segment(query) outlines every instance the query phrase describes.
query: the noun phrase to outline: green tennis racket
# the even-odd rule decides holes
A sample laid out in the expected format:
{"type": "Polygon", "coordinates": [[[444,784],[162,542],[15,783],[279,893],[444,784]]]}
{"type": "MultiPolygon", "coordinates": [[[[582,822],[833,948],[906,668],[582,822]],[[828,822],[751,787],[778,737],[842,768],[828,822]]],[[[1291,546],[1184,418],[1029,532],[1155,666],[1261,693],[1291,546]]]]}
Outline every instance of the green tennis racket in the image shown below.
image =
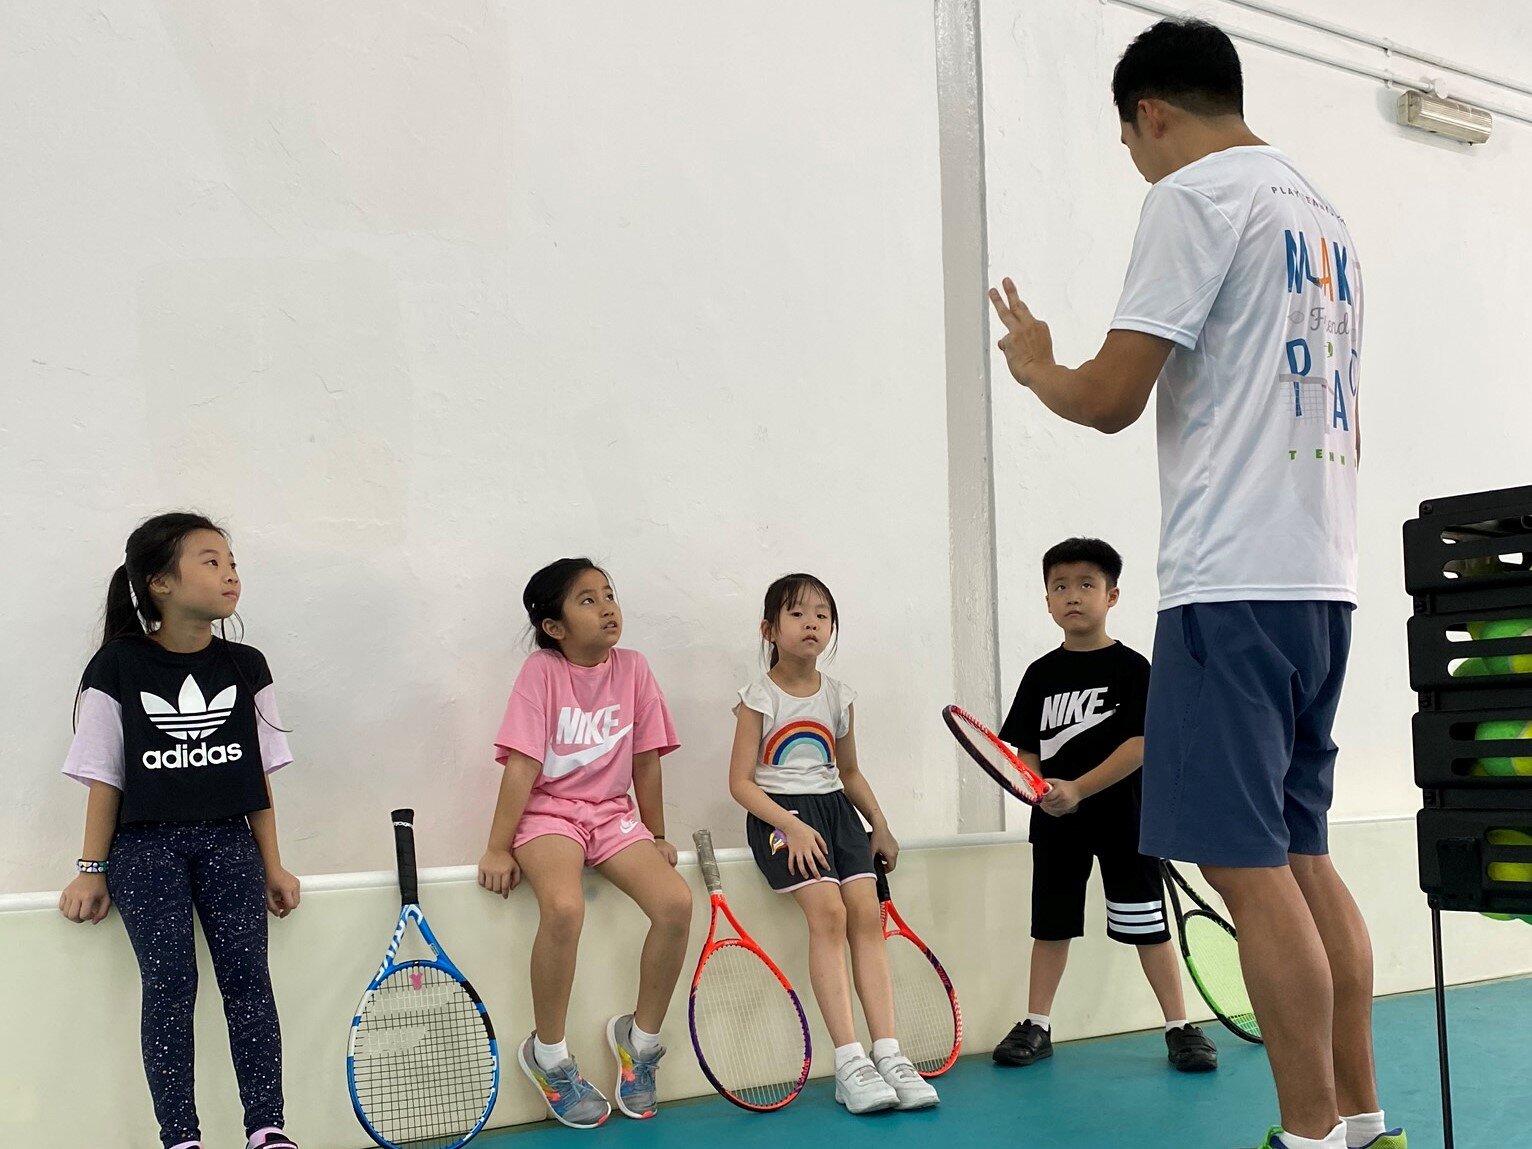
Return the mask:
{"type": "Polygon", "coordinates": [[[1238,1037],[1256,1044],[1262,1043],[1259,1025],[1243,978],[1235,928],[1203,899],[1169,861],[1161,861],[1168,897],[1175,917],[1182,956],[1200,994],[1220,1022],[1238,1037]],[[1192,909],[1184,911],[1177,888],[1194,904],[1192,909]]]}

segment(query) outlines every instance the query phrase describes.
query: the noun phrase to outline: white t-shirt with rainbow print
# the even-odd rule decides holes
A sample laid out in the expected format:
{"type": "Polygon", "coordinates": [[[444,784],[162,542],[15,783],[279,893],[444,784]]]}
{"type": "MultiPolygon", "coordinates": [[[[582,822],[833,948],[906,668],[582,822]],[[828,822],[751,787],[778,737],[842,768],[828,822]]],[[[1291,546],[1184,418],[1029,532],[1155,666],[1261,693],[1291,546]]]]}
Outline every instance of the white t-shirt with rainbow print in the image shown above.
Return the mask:
{"type": "Polygon", "coordinates": [[[766,675],[740,689],[735,714],[741,705],[763,714],[763,737],[754,775],[756,783],[769,794],[823,794],[842,790],[836,756],[836,742],[850,731],[850,707],[856,697],[853,689],[821,672],[819,692],[806,698],[787,694],[766,675]]]}

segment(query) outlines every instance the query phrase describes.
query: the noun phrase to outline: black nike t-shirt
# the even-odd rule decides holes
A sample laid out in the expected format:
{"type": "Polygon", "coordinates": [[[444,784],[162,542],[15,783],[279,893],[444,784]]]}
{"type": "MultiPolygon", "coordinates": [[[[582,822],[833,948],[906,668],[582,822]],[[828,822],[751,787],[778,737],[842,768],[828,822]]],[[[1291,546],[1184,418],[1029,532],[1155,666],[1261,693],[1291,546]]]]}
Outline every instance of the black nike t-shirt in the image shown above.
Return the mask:
{"type": "MultiPolygon", "coordinates": [[[[1143,735],[1150,669],[1148,660],[1119,641],[1095,651],[1072,651],[1059,647],[1030,664],[999,733],[1000,739],[1040,757],[1042,775],[1071,781],[1096,768],[1126,741],[1143,735]]],[[[1137,772],[1081,803],[1077,813],[1082,817],[1130,818],[1136,828],[1141,792],[1141,772],[1137,772]]],[[[1032,822],[1060,822],[1050,816],[1032,822]]]]}
{"type": "Polygon", "coordinates": [[[63,772],[84,782],[104,781],[122,790],[119,823],[212,820],[242,815],[269,808],[264,775],[292,761],[275,707],[271,673],[259,649],[215,637],[206,649],[193,653],[170,652],[144,636],[112,640],[99,650],[84,672],[75,736],[63,772]]]}

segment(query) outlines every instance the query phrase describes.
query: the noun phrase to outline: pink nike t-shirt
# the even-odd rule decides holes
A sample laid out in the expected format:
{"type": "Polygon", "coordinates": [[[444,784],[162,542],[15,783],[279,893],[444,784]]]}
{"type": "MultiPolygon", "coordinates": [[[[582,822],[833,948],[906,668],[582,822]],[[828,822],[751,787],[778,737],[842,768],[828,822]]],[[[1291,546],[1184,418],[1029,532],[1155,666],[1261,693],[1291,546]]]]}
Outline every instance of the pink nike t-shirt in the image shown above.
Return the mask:
{"type": "Polygon", "coordinates": [[[533,793],[588,802],[600,802],[627,794],[632,784],[634,755],[656,750],[663,756],[678,748],[679,742],[661,690],[645,658],[636,651],[614,647],[606,661],[595,667],[575,666],[556,651],[538,650],[527,659],[516,678],[496,741],[496,760],[503,764],[513,750],[543,763],[533,793]]]}

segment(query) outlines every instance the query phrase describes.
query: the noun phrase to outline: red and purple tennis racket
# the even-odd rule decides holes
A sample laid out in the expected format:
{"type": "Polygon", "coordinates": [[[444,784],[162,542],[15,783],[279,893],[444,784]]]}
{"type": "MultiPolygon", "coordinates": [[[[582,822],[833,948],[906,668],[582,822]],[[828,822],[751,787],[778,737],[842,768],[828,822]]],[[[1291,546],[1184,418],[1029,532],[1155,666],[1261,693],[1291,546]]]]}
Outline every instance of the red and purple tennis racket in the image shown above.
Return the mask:
{"type": "Polygon", "coordinates": [[[875,858],[877,893],[881,906],[882,925],[892,977],[895,1014],[895,1034],[901,1049],[923,1077],[934,1078],[946,1072],[958,1057],[962,1040],[962,1019],[957,997],[950,978],[934,953],[905,921],[892,900],[882,856],[875,858]]]}
{"type": "Polygon", "coordinates": [[[1048,783],[1017,757],[1010,747],[976,718],[956,705],[949,705],[942,710],[943,719],[958,742],[981,768],[1008,792],[1029,805],[1036,806],[1050,788],[1048,783]]]}
{"type": "Polygon", "coordinates": [[[726,902],[709,830],[693,833],[699,864],[711,898],[710,929],[692,981],[688,1010],[692,1042],[702,1071],[716,1090],[731,1103],[753,1112],[767,1112],[788,1105],[800,1092],[810,1074],[811,1050],[807,1020],[798,998],[785,975],[739,923],[726,902]],[[732,927],[736,937],[719,937],[720,916],[732,927]]]}

